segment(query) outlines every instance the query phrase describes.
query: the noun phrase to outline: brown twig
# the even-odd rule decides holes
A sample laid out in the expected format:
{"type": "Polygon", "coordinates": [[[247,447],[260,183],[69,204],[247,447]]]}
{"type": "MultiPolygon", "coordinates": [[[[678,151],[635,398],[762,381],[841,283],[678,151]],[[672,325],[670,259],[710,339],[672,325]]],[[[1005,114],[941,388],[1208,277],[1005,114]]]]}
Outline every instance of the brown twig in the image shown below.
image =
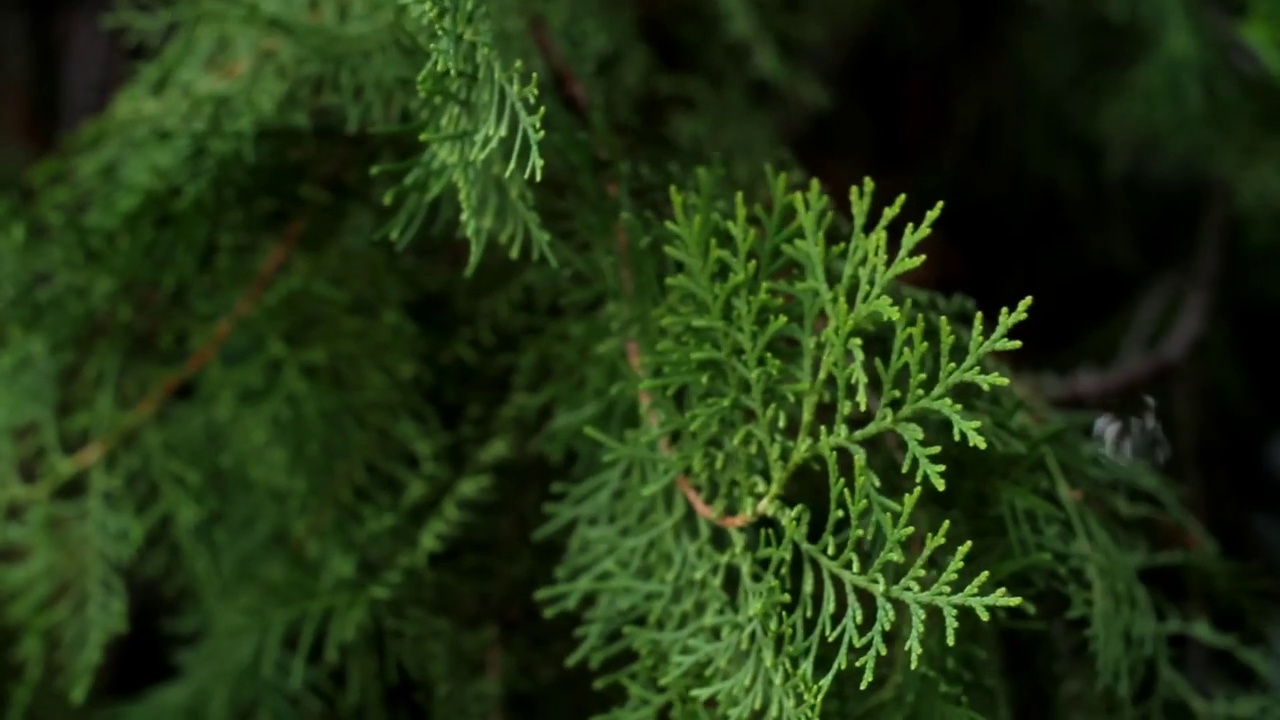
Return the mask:
{"type": "MultiPolygon", "coordinates": [[[[1136,352],[1130,347],[1125,347],[1114,364],[1106,368],[1083,368],[1065,376],[1046,376],[1032,381],[1036,391],[1043,399],[1054,402],[1091,401],[1117,394],[1151,379],[1182,361],[1189,353],[1204,332],[1221,265],[1225,235],[1226,195],[1216,190],[1211,199],[1201,228],[1197,254],[1186,296],[1173,323],[1163,338],[1146,352],[1136,352]]],[[[1148,298],[1140,308],[1129,334],[1131,338],[1150,334],[1150,325],[1158,314],[1151,309],[1153,298],[1148,298]]],[[[1152,292],[1155,300],[1159,300],[1160,284],[1152,292]]]]}
{"type": "MultiPolygon", "coordinates": [[[[530,32],[568,108],[584,121],[588,115],[587,93],[585,86],[574,72],[553,40],[543,18],[535,17],[530,23],[530,32]]],[[[755,518],[749,514],[724,515],[712,508],[695,488],[685,473],[679,473],[674,482],[697,515],[717,525],[727,528],[742,528],[755,518]]],[[[615,246],[618,254],[619,270],[624,295],[629,299],[634,298],[634,284],[629,239],[620,220],[614,226],[615,246]]],[[[626,340],[626,355],[629,368],[641,381],[644,377],[643,356],[639,341],[633,336],[626,340]]],[[[658,426],[659,418],[649,393],[641,388],[637,392],[637,401],[645,421],[652,429],[658,426]]],[[[611,201],[618,201],[619,189],[617,183],[609,180],[603,189],[611,201]]],[[[671,456],[673,452],[669,438],[664,435],[659,441],[660,451],[666,456],[671,456]]]]}
{"type": "Polygon", "coordinates": [[[486,650],[485,661],[485,678],[494,686],[494,704],[490,714],[490,720],[504,720],[505,716],[503,704],[503,695],[501,691],[502,679],[504,671],[504,653],[499,637],[495,637],[486,650]]]}
{"type": "Polygon", "coordinates": [[[160,384],[137,406],[139,411],[152,414],[170,397],[177,388],[191,379],[215,357],[235,327],[256,305],[295,247],[305,226],[304,220],[296,220],[286,228],[281,238],[264,259],[253,281],[240,297],[232,310],[220,319],[207,341],[190,356],[177,371],[160,384]]]}
{"type": "Polygon", "coordinates": [[[47,495],[68,480],[99,462],[129,434],[155,415],[178,388],[190,380],[215,357],[237,324],[253,309],[296,245],[305,226],[305,221],[295,220],[287,228],[262,263],[252,283],[241,295],[232,309],[218,321],[208,339],[188,357],[180,367],[160,382],[130,410],[119,424],[104,436],[89,442],[74,452],[55,476],[30,486],[38,495],[47,495]]]}
{"type": "Polygon", "coordinates": [[[561,51],[551,38],[551,34],[544,19],[540,17],[534,17],[530,22],[530,32],[537,48],[557,82],[558,89],[565,101],[567,107],[575,113],[582,120],[586,121],[588,109],[587,94],[585,87],[571,67],[561,51]]]}

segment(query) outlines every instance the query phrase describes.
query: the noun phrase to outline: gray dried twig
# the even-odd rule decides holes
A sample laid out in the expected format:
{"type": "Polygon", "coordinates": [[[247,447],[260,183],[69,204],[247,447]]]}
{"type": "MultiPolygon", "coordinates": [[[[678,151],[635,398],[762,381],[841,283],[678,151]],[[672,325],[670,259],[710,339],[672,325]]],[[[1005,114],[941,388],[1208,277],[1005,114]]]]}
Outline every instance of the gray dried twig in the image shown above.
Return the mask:
{"type": "Polygon", "coordinates": [[[1160,307],[1171,291],[1165,287],[1166,279],[1159,281],[1140,305],[1115,362],[1104,368],[1081,368],[1065,375],[1047,375],[1032,380],[1040,396],[1053,402],[1091,401],[1118,394],[1146,382],[1184,359],[1204,332],[1217,285],[1225,242],[1226,193],[1216,189],[1210,199],[1201,228],[1196,256],[1182,303],[1170,327],[1158,342],[1144,349],[1145,340],[1154,334],[1160,307]]]}

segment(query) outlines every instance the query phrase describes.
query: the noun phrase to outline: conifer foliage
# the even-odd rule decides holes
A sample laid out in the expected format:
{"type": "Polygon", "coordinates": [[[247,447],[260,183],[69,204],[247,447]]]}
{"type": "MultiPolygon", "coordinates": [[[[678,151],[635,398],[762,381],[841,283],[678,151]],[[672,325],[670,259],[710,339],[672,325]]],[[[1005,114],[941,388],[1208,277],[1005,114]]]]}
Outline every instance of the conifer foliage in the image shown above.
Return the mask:
{"type": "Polygon", "coordinates": [[[1221,565],[1165,480],[1142,463],[1116,463],[1089,441],[1089,422],[1049,409],[1004,366],[1031,300],[986,318],[966,301],[907,286],[942,205],[916,219],[867,181],[838,196],[807,179],[769,127],[760,90],[790,73],[785,37],[754,65],[727,67],[728,47],[768,33],[749,3],[723,2],[698,74],[662,64],[636,34],[636,7],[486,0],[134,0],[113,21],[147,55],[110,108],[29,175],[22,195],[0,205],[0,503],[0,610],[6,677],[0,691],[10,718],[450,718],[546,717],[795,719],[1280,717],[1259,650],[1172,603],[1150,574],[1221,565]],[[1224,668],[1205,689],[1186,672],[1187,643],[1210,650],[1224,668]],[[1152,539],[1171,524],[1195,546],[1170,548],[1152,539]],[[642,121],[648,103],[675,94],[661,121],[642,121]],[[159,635],[158,648],[136,649],[144,634],[159,635]]]}

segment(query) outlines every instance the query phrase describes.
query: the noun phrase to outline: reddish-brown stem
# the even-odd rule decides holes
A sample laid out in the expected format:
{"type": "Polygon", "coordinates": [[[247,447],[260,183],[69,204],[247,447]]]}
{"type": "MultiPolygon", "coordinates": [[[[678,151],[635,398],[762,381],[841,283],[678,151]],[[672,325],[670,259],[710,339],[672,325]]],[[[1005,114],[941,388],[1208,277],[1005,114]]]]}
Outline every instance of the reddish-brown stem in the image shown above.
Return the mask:
{"type": "MultiPolygon", "coordinates": [[[[750,523],[754,518],[748,514],[723,515],[712,508],[692,485],[685,473],[679,473],[676,477],[676,485],[697,515],[713,523],[726,528],[740,528],[750,523]]],[[[615,239],[619,262],[620,276],[624,294],[629,297],[633,296],[634,283],[631,266],[629,240],[620,222],[615,227],[615,239]]],[[[640,344],[633,336],[626,340],[626,356],[629,367],[639,380],[644,379],[643,360],[640,344]]],[[[659,421],[657,411],[653,408],[651,395],[641,387],[637,392],[637,400],[642,413],[650,427],[657,428],[659,421]]],[[[659,450],[668,457],[673,452],[669,438],[664,436],[659,439],[659,450]]],[[[605,189],[610,198],[617,196],[617,186],[610,182],[605,189]]]]}
{"type": "MultiPolygon", "coordinates": [[[[499,638],[495,637],[488,647],[485,656],[485,678],[493,684],[494,688],[500,690],[504,671],[504,655],[502,646],[499,638]]],[[[501,692],[496,692],[493,707],[490,714],[490,720],[504,720],[505,716],[501,692]]]]}
{"type": "MultiPolygon", "coordinates": [[[[535,17],[530,24],[530,33],[567,107],[584,121],[588,116],[588,97],[586,88],[552,39],[544,20],[535,17]]],[[[676,476],[676,485],[697,515],[717,525],[727,528],[740,528],[751,522],[753,517],[747,514],[721,515],[706,502],[683,472],[676,476]]],[[[634,283],[629,244],[625,229],[619,221],[614,228],[620,278],[626,298],[633,298],[634,283]]],[[[639,342],[634,336],[625,341],[628,366],[640,381],[644,379],[643,356],[639,342]]],[[[640,388],[637,392],[637,401],[647,424],[656,428],[659,420],[657,412],[652,406],[652,397],[640,388]]],[[[609,198],[616,202],[619,190],[616,183],[608,182],[604,189],[609,198]]],[[[659,441],[660,451],[668,457],[673,453],[669,438],[664,436],[659,441]]]]}
{"type": "Polygon", "coordinates": [[[296,245],[305,226],[305,221],[295,220],[287,228],[262,263],[252,283],[241,295],[231,310],[218,321],[208,339],[188,357],[180,367],[160,382],[134,406],[120,426],[106,436],[89,442],[71,455],[69,472],[73,475],[87,469],[99,461],[122,440],[125,435],[157,412],[178,388],[190,380],[215,357],[237,324],[253,309],[296,245]]]}

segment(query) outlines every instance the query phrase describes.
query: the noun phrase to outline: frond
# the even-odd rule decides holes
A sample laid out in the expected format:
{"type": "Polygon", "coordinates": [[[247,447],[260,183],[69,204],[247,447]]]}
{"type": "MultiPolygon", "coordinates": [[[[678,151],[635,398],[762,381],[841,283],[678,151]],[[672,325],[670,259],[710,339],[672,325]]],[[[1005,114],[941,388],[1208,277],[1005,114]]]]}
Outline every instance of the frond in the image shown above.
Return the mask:
{"type": "Polygon", "coordinates": [[[969,544],[947,548],[947,522],[913,548],[913,513],[925,479],[942,491],[944,470],[920,423],[935,416],[976,447],[985,446],[976,420],[965,417],[949,395],[965,384],[989,389],[1007,381],[982,366],[986,355],[1018,346],[1006,335],[1025,315],[1025,305],[1002,316],[988,335],[978,319],[967,347],[956,353],[956,337],[945,322],[939,326],[936,351],[924,338],[924,319],[896,303],[886,291],[893,280],[924,260],[913,252],[937,213],[905,229],[891,255],[889,229],[902,200],[872,220],[870,183],[851,192],[854,222],[846,237],[832,240],[837,219],[817,185],[793,192],[784,175],[770,175],[771,198],[751,207],[740,192],[731,205],[721,201],[713,174],[703,173],[694,192],[672,192],[673,216],[666,224],[665,251],[678,267],[653,318],[654,351],[645,355],[643,391],[664,399],[662,418],[652,429],[605,442],[613,469],[567,492],[553,512],[552,527],[574,527],[559,583],[543,593],[553,609],[582,608],[585,630],[578,656],[596,666],[627,647],[641,658],[614,679],[629,691],[628,718],[668,707],[714,706],[722,717],[816,718],[830,685],[848,662],[861,669],[861,686],[871,684],[878,659],[900,644],[914,668],[922,652],[927,616],[936,612],[951,644],[964,607],[985,621],[992,609],[1020,603],[1003,589],[984,591],[985,573],[960,581],[969,544]],[[677,489],[677,477],[688,478],[720,513],[748,512],[761,527],[724,533],[698,518],[677,489]],[[871,469],[867,446],[895,433],[908,448],[900,470],[915,476],[898,497],[890,488],[902,484],[871,469]],[[827,498],[817,511],[784,498],[805,473],[824,478],[827,498]],[[591,535],[625,527],[626,549],[591,535]],[[887,354],[869,353],[883,341],[887,354]]]}

